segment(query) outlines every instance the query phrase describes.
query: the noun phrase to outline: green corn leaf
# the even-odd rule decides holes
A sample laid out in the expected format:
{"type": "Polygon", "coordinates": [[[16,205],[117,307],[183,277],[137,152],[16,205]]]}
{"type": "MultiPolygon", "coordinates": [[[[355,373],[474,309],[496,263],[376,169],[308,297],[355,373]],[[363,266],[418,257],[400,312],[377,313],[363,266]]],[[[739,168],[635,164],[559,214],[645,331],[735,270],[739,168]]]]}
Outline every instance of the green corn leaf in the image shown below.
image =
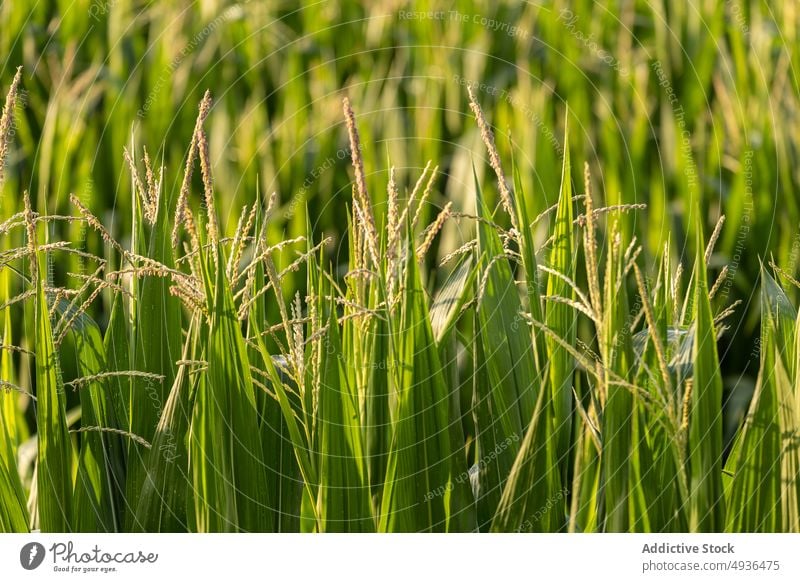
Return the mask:
{"type": "MultiPolygon", "coordinates": [[[[291,532],[300,530],[299,508],[304,489],[304,481],[295,454],[293,443],[279,403],[272,395],[256,387],[255,394],[259,420],[259,425],[266,468],[267,487],[272,504],[272,522],[276,532],[291,532]]],[[[247,315],[248,345],[248,355],[251,363],[258,372],[259,380],[267,380],[269,373],[262,364],[262,354],[257,346],[258,330],[268,319],[268,302],[266,293],[257,294],[266,287],[266,275],[263,262],[259,262],[255,267],[250,296],[255,298],[247,315]]],[[[260,202],[256,212],[255,230],[261,241],[265,240],[267,227],[260,202]]]]}
{"type": "Polygon", "coordinates": [[[19,480],[19,476],[16,472],[16,466],[9,467],[4,463],[0,463],[0,533],[26,533],[30,530],[28,524],[29,518],[24,496],[19,480]]]}
{"type": "MultiPolygon", "coordinates": [[[[563,469],[567,464],[571,426],[573,399],[573,376],[575,364],[572,357],[564,347],[552,337],[548,337],[546,342],[549,371],[549,380],[552,397],[554,438],[556,439],[557,454],[563,469]]],[[[550,268],[574,280],[574,243],[571,171],[568,141],[568,127],[565,126],[564,155],[561,176],[561,186],[555,220],[552,230],[553,241],[550,256],[550,268]]],[[[569,345],[574,345],[576,338],[576,312],[571,306],[558,302],[549,302],[546,307],[545,318],[546,325],[560,338],[569,345]]],[[[574,292],[568,283],[561,278],[551,274],[548,278],[547,287],[547,295],[561,297],[570,300],[574,299],[574,292]]]]}
{"type": "MultiPolygon", "coordinates": [[[[74,498],[75,517],[74,530],[84,532],[104,531],[108,532],[121,531],[123,526],[125,477],[124,468],[126,443],[121,435],[106,431],[119,430],[112,400],[113,390],[109,388],[103,379],[80,385],[81,425],[89,430],[80,434],[80,442],[74,498]]],[[[96,323],[87,314],[80,314],[73,322],[59,351],[61,363],[74,359],[74,366],[79,376],[86,377],[99,375],[107,370],[106,357],[102,336],[96,323]]],[[[62,314],[69,317],[69,312],[62,314]]]]}
{"type": "MultiPolygon", "coordinates": [[[[633,396],[629,387],[620,385],[619,380],[630,382],[633,378],[633,349],[630,331],[631,317],[628,303],[626,282],[624,278],[623,249],[617,240],[609,247],[604,285],[604,316],[602,332],[602,357],[606,371],[606,400],[602,415],[602,429],[603,439],[602,456],[605,517],[604,530],[611,532],[627,532],[630,526],[629,509],[629,463],[632,452],[632,419],[634,415],[633,396]]],[[[636,516],[637,521],[646,516],[636,516]]]]}
{"type": "Polygon", "coordinates": [[[478,182],[475,176],[476,204],[479,213],[484,220],[478,222],[478,298],[475,339],[480,359],[474,368],[483,378],[475,377],[474,411],[476,424],[479,492],[478,499],[478,524],[483,529],[489,529],[506,483],[533,415],[540,382],[535,367],[535,359],[531,333],[522,314],[522,306],[509,263],[506,258],[497,232],[486,221],[491,221],[491,216],[484,204],[478,182]]]}
{"type": "Polygon", "coordinates": [[[800,529],[800,387],[800,352],[797,348],[800,343],[800,317],[798,317],[795,329],[795,364],[794,368],[797,374],[793,385],[788,387],[781,385],[783,389],[779,392],[780,420],[782,431],[782,485],[781,494],[783,523],[781,531],[799,533],[800,529]]]}
{"type": "Polygon", "coordinates": [[[696,334],[693,355],[693,386],[690,411],[688,445],[690,530],[694,532],[718,532],[723,530],[725,523],[725,507],[722,488],[722,383],[716,342],[717,338],[708,293],[706,269],[703,253],[702,227],[698,217],[697,230],[697,251],[694,273],[694,314],[696,334]]]}
{"type": "MultiPolygon", "coordinates": [[[[214,285],[212,323],[201,331],[201,342],[207,346],[208,369],[199,382],[192,418],[189,450],[195,494],[196,526],[202,532],[249,531],[268,531],[272,529],[270,509],[253,386],[247,352],[234,305],[229,283],[222,267],[224,260],[220,255],[214,285]]],[[[211,267],[205,257],[203,273],[208,273],[211,267]]]]}
{"type": "Polygon", "coordinates": [[[335,307],[332,300],[328,303],[324,299],[323,286],[320,281],[319,298],[326,312],[327,332],[321,348],[318,404],[319,416],[317,423],[319,434],[319,485],[316,500],[319,532],[367,532],[375,530],[362,441],[361,427],[357,396],[349,385],[342,369],[342,355],[335,307]]]}
{"type": "Polygon", "coordinates": [[[792,373],[796,363],[795,325],[797,318],[797,312],[779,284],[766,270],[762,264],[761,271],[761,279],[762,283],[761,302],[762,321],[761,338],[762,345],[768,341],[767,334],[772,334],[786,372],[793,378],[792,373]]]}
{"type": "Polygon", "coordinates": [[[785,363],[795,359],[793,346],[795,339],[796,314],[780,286],[762,266],[761,308],[762,312],[761,351],[761,367],[748,413],[726,464],[726,496],[728,509],[726,526],[728,531],[773,532],[798,530],[798,484],[797,421],[793,388],[785,363]]]}
{"type": "Polygon", "coordinates": [[[283,380],[272,357],[268,352],[258,322],[251,321],[254,327],[254,336],[260,357],[259,364],[269,378],[279,404],[302,479],[303,487],[302,495],[309,504],[310,518],[316,521],[315,506],[310,500],[316,496],[317,472],[311,456],[311,445],[307,436],[307,432],[300,422],[283,380]]]}
{"type": "MultiPolygon", "coordinates": [[[[368,461],[369,479],[375,507],[379,509],[386,475],[391,438],[392,420],[390,415],[389,374],[388,366],[391,361],[389,342],[390,329],[389,324],[384,318],[371,318],[367,322],[354,319],[346,323],[345,335],[352,338],[348,343],[350,347],[345,352],[345,362],[352,370],[351,378],[358,379],[358,386],[363,386],[363,401],[365,438],[364,443],[368,461]]],[[[373,297],[379,294],[377,290],[370,293],[373,297]]]]}
{"type": "Polygon", "coordinates": [[[601,516],[603,497],[601,490],[602,466],[601,448],[591,427],[584,420],[578,434],[572,484],[570,488],[571,502],[568,532],[573,533],[577,532],[590,533],[599,531],[601,524],[601,516]]]}
{"type": "MultiPolygon", "coordinates": [[[[514,172],[515,195],[514,199],[517,216],[517,221],[520,226],[520,253],[525,275],[525,285],[529,310],[532,318],[538,322],[543,322],[543,316],[540,289],[538,265],[534,240],[534,230],[530,228],[531,220],[528,204],[518,169],[515,163],[514,172]]],[[[536,368],[541,376],[546,358],[545,344],[540,328],[534,326],[532,330],[534,345],[534,350],[537,360],[536,368]]]]}
{"type": "Polygon", "coordinates": [[[694,345],[694,332],[672,327],[673,317],[678,310],[672,287],[669,258],[669,243],[666,243],[660,267],[653,306],[656,334],[664,348],[670,384],[665,386],[658,356],[649,326],[633,336],[636,355],[639,362],[635,383],[645,388],[644,395],[637,392],[633,393],[634,409],[631,426],[634,453],[632,457],[629,484],[631,492],[631,528],[635,531],[678,532],[687,530],[689,518],[687,509],[688,487],[685,458],[686,427],[683,423],[681,406],[686,385],[692,371],[692,353],[694,345]]]}
{"type": "Polygon", "coordinates": [[[728,531],[769,532],[780,531],[781,517],[780,493],[781,489],[781,441],[778,406],[778,392],[789,387],[788,378],[775,348],[774,339],[770,338],[769,343],[763,346],[762,365],[745,424],[742,428],[733,452],[726,465],[726,473],[730,475],[726,493],[728,510],[726,527],[728,531]]]}
{"type": "MultiPolygon", "coordinates": [[[[17,401],[19,394],[15,391],[7,389],[0,389],[0,532],[24,533],[28,531],[29,518],[24,491],[19,475],[17,464],[17,428],[19,417],[17,401]]],[[[0,380],[14,384],[14,377],[10,351],[5,349],[0,354],[0,380]]],[[[12,345],[11,333],[10,311],[7,307],[3,314],[3,346],[12,345]]]]}
{"type": "MultiPolygon", "coordinates": [[[[73,452],[66,419],[64,387],[60,375],[48,307],[45,295],[43,277],[38,277],[36,283],[35,322],[35,356],[37,437],[38,443],[37,466],[37,501],[41,532],[70,532],[73,528],[73,476],[72,472],[73,452]]],[[[39,273],[46,273],[45,255],[41,254],[37,258],[39,265],[39,273]]]]}
{"type": "Polygon", "coordinates": [[[554,470],[552,441],[549,437],[549,418],[545,404],[547,396],[546,391],[540,391],[536,408],[509,475],[492,524],[492,532],[552,532],[559,531],[563,524],[566,511],[566,492],[559,487],[558,472],[554,470]]]}
{"type": "MultiPolygon", "coordinates": [[[[161,276],[134,278],[134,292],[135,300],[132,305],[132,346],[130,363],[131,369],[164,376],[163,381],[156,384],[147,378],[131,378],[130,400],[127,409],[130,431],[148,441],[152,441],[176,374],[175,362],[179,359],[182,345],[181,329],[182,319],[182,306],[180,300],[168,291],[172,283],[169,278],[161,276]]],[[[155,218],[155,223],[151,225],[144,219],[141,208],[137,206],[134,245],[134,251],[169,268],[174,268],[173,251],[170,239],[170,229],[166,195],[162,192],[155,218]]],[[[128,453],[127,498],[138,499],[146,473],[146,454],[137,444],[129,444],[128,453]]],[[[132,521],[134,506],[130,506],[127,520],[132,521]]]]}
{"type": "MultiPolygon", "coordinates": [[[[365,303],[367,307],[381,313],[380,317],[361,318],[357,317],[348,318],[343,324],[342,343],[344,361],[348,380],[356,389],[360,401],[359,406],[363,414],[364,447],[367,458],[369,481],[376,515],[381,506],[391,440],[392,424],[389,385],[390,366],[391,361],[389,340],[390,326],[383,301],[385,297],[385,272],[379,279],[371,278],[367,281],[357,279],[348,284],[345,298],[352,304],[365,303]]],[[[348,249],[350,264],[355,264],[357,253],[351,236],[348,249]]],[[[351,233],[353,226],[348,212],[348,223],[351,233]]],[[[382,237],[384,246],[388,237],[382,237]]]]}
{"type": "Polygon", "coordinates": [[[408,259],[397,330],[393,330],[392,340],[397,358],[392,368],[396,398],[396,411],[393,415],[393,434],[381,506],[379,530],[386,532],[450,531],[454,525],[464,523],[453,512],[453,508],[463,508],[463,497],[469,495],[469,481],[465,459],[460,444],[452,442],[450,426],[450,397],[436,347],[415,256],[408,259]]]}
{"type": "MultiPolygon", "coordinates": [[[[192,386],[196,383],[188,366],[180,366],[159,422],[150,450],[147,455],[147,472],[140,495],[137,501],[133,530],[143,532],[183,532],[194,520],[191,514],[192,504],[188,502],[191,479],[188,470],[188,452],[184,436],[189,430],[192,405],[191,396],[192,386]]],[[[182,361],[197,359],[192,357],[197,348],[199,321],[196,317],[190,324],[185,342],[182,361]]]]}
{"type": "Polygon", "coordinates": [[[471,255],[466,255],[458,264],[437,293],[430,309],[431,324],[437,344],[441,344],[456,323],[464,305],[470,295],[477,272],[472,265],[472,259],[471,255]]]}
{"type": "MultiPolygon", "coordinates": [[[[106,365],[107,371],[117,373],[131,370],[131,346],[129,325],[122,295],[118,294],[114,297],[109,321],[103,341],[103,349],[106,355],[106,365]]],[[[130,411],[132,382],[130,377],[122,375],[116,375],[111,377],[104,383],[114,408],[114,413],[120,428],[125,431],[130,432],[131,415],[130,411]]]]}

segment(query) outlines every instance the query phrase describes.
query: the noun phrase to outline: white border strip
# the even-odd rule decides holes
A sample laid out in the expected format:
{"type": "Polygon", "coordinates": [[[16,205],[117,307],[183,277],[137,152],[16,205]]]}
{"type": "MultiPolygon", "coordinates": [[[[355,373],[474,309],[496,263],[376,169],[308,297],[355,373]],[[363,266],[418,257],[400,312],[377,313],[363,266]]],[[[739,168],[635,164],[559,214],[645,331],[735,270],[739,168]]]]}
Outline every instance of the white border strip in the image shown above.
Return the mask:
{"type": "Polygon", "coordinates": [[[226,582],[260,580],[337,582],[384,581],[422,582],[459,579],[472,581],[537,580],[714,580],[727,581],[744,580],[800,580],[800,534],[598,534],[580,535],[558,534],[501,534],[313,535],[291,534],[54,534],[0,535],[0,571],[2,580],[95,580],[148,582],[158,580],[181,581],[184,576],[200,581],[221,579],[226,582]],[[26,570],[21,562],[41,562],[35,569],[26,570]],[[714,546],[726,552],[709,552],[714,546]],[[41,545],[30,556],[35,542],[41,545]],[[45,548],[43,560],[39,548],[45,548]]]}

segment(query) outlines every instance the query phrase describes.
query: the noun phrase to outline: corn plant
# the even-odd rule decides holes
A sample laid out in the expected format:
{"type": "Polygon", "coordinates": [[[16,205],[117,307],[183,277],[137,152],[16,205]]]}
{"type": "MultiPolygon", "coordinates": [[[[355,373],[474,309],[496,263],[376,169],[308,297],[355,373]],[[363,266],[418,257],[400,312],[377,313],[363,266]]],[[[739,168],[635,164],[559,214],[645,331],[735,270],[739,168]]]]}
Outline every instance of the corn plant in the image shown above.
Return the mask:
{"type": "MultiPolygon", "coordinates": [[[[587,163],[582,193],[574,194],[567,131],[556,206],[532,217],[533,189],[512,163],[510,180],[477,96],[467,94],[496,184],[492,205],[474,169],[473,212],[457,212],[449,202],[424,226],[438,172],[428,164],[405,196],[392,169],[388,175],[385,219],[379,219],[368,182],[356,116],[347,98],[342,106],[355,178],[349,203],[345,269],[333,261],[332,240],[305,223],[304,235],[272,242],[266,237],[279,203],[277,195],[257,196],[244,207],[231,237],[218,216],[205,123],[214,104],[207,92],[200,104],[179,189],[170,193],[163,166],[155,166],[145,148],[124,151],[131,182],[133,216],[130,236],[118,237],[75,195],[70,215],[49,215],[35,210],[26,191],[18,209],[2,221],[2,291],[0,529],[6,531],[289,532],[564,532],[797,531],[800,490],[798,359],[800,318],[771,272],[792,285],[797,282],[775,264],[762,267],[762,324],[758,386],[729,451],[723,440],[723,395],[717,344],[736,305],[712,308],[727,271],[709,284],[708,261],[723,230],[721,219],[706,242],[699,201],[695,198],[694,259],[686,268],[672,256],[669,241],[652,257],[627,228],[627,214],[644,211],[643,204],[600,204],[587,163]],[[84,223],[102,242],[103,256],[86,253],[66,240],[53,240],[54,224],[84,223]],[[444,225],[455,220],[473,235],[431,268],[431,249],[444,225]],[[70,285],[56,280],[52,267],[65,256],[79,256],[90,268],[64,274],[70,285]],[[104,293],[113,307],[103,325],[91,318],[90,306],[104,293]],[[303,277],[304,293],[286,293],[286,277],[303,277]],[[549,223],[547,239],[540,242],[534,229],[549,223]],[[197,164],[203,192],[195,192],[197,164]]],[[[0,120],[0,169],[10,144],[8,131],[21,78],[17,73],[0,120]]]]}

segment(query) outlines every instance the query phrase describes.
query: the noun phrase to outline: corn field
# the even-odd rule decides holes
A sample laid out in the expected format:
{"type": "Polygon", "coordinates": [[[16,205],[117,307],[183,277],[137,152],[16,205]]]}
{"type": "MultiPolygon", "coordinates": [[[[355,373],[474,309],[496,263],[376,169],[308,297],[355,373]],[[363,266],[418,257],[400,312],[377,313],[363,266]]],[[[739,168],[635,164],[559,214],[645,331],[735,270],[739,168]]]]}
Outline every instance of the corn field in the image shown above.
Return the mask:
{"type": "MultiPolygon", "coordinates": [[[[527,102],[499,99],[494,80],[474,82],[467,75],[490,70],[465,63],[443,94],[408,89],[421,145],[397,152],[390,127],[373,126],[368,107],[393,97],[393,86],[360,99],[357,70],[333,102],[328,93],[295,117],[287,111],[315,91],[289,82],[278,90],[279,107],[256,115],[257,91],[237,121],[223,93],[229,70],[187,76],[208,90],[173,114],[170,94],[137,78],[137,94],[109,82],[104,68],[125,70],[122,60],[91,64],[82,74],[66,68],[50,101],[35,102],[41,78],[13,68],[0,125],[0,532],[800,532],[800,322],[796,270],[798,110],[796,11],[770,12],[786,52],[774,52],[768,88],[753,79],[770,47],[754,42],[765,13],[751,5],[747,30],[726,25],[731,7],[702,2],[704,33],[692,14],[655,3],[652,36],[644,45],[613,53],[617,66],[597,72],[620,117],[597,112],[577,71],[556,73],[569,104],[558,107],[537,91],[527,102]],[[458,120],[480,148],[459,157],[443,151],[440,115],[458,120]],[[109,131],[89,120],[65,126],[78,101],[94,100],[98,112],[118,101],[128,117],[106,110],[109,131]],[[725,134],[684,149],[685,123],[697,134],[725,134]],[[668,64],[696,69],[683,86],[664,70],[668,64]],[[47,105],[46,121],[34,132],[35,107],[47,105]],[[96,182],[88,147],[102,151],[96,182]],[[304,141],[316,115],[327,129],[304,141]],[[259,132],[272,132],[269,153],[259,150],[259,132]],[[757,132],[730,115],[751,112],[757,132]],[[450,108],[425,113],[425,97],[450,108]],[[744,231],[751,254],[737,259],[744,231]],[[636,60],[652,48],[656,64],[636,60]],[[672,25],[686,38],[665,38],[672,25]],[[717,50],[731,69],[720,73],[717,50]],[[134,108],[142,121],[131,131],[134,108]]],[[[491,21],[539,28],[560,46],[563,27],[589,26],[593,3],[575,0],[546,17],[501,3],[491,21]]],[[[202,46],[211,37],[220,50],[248,34],[237,10],[267,10],[244,3],[219,11],[221,21],[171,68],[174,74],[214,58],[202,46]]],[[[94,3],[104,30],[119,34],[121,8],[94,3]]],[[[173,63],[162,37],[151,37],[154,59],[173,63]]],[[[622,27],[645,9],[634,1],[617,16],[622,27]]],[[[59,35],[79,26],[74,12],[65,11],[59,35]]],[[[325,29],[321,47],[352,42],[325,29]]],[[[24,14],[2,5],[8,31],[24,14]]],[[[417,34],[429,38],[437,22],[418,22],[417,34]]],[[[262,39],[236,47],[246,61],[262,39]]],[[[310,67],[300,50],[288,70],[310,67]]],[[[387,57],[382,74],[391,81],[395,61],[387,57]]],[[[104,51],[109,41],[88,35],[104,51]]]]}

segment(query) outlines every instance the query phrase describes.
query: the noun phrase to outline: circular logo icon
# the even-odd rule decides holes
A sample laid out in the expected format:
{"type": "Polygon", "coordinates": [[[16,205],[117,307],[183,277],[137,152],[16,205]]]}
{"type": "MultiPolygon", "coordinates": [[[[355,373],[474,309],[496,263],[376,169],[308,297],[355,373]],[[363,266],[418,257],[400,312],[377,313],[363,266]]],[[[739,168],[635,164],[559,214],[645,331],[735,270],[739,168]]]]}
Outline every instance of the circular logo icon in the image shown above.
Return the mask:
{"type": "Polygon", "coordinates": [[[37,542],[31,542],[24,545],[20,552],[20,562],[23,568],[27,570],[33,570],[41,565],[45,557],[45,549],[43,545],[37,542]]]}

